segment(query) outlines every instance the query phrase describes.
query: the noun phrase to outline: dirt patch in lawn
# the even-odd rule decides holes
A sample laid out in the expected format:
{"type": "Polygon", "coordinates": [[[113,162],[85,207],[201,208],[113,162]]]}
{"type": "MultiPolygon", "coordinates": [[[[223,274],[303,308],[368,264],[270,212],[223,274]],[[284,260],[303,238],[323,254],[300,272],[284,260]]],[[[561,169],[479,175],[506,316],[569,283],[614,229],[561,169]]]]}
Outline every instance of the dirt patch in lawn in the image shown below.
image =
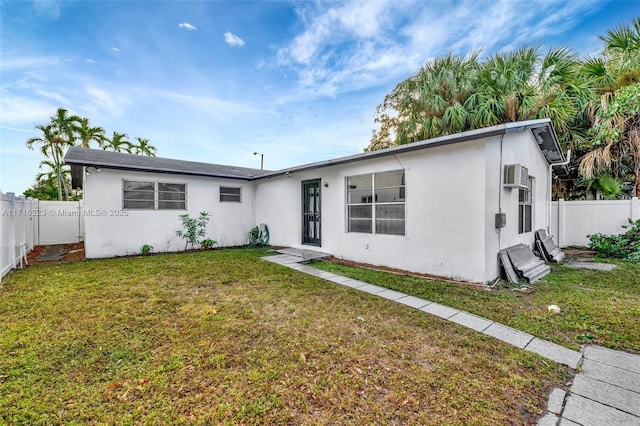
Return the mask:
{"type": "Polygon", "coordinates": [[[432,281],[440,281],[450,283],[463,285],[485,290],[490,290],[490,288],[484,284],[472,283],[463,281],[459,281],[433,275],[407,271],[405,270],[382,266],[352,261],[338,258],[331,256],[322,260],[342,265],[358,268],[384,272],[395,274],[408,277],[419,278],[423,278],[432,281]]]}
{"type": "Polygon", "coordinates": [[[56,263],[64,263],[85,260],[84,242],[80,242],[81,243],[64,244],[62,257],[60,259],[52,260],[38,260],[45,252],[48,246],[43,245],[34,247],[32,251],[27,255],[28,265],[36,265],[56,263]]]}

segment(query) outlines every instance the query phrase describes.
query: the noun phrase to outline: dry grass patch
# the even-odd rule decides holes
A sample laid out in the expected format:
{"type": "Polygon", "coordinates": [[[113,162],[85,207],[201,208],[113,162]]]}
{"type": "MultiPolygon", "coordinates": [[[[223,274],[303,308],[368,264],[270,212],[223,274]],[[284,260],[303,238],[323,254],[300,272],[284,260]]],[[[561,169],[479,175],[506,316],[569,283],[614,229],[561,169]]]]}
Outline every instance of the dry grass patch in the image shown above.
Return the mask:
{"type": "Polygon", "coordinates": [[[542,415],[549,389],[567,380],[568,371],[535,355],[507,346],[480,334],[405,307],[259,260],[260,250],[221,250],[209,252],[81,262],[70,264],[34,267],[9,275],[0,288],[0,418],[5,424],[131,423],[252,424],[532,424],[542,415]]]}
{"type": "Polygon", "coordinates": [[[470,286],[370,270],[323,261],[314,263],[315,267],[420,297],[470,312],[515,328],[575,350],[584,344],[592,343],[615,349],[640,353],[640,297],[640,262],[617,262],[618,268],[608,272],[580,269],[572,269],[562,265],[552,265],[552,273],[532,286],[535,291],[529,294],[514,291],[509,288],[499,288],[493,292],[470,286]],[[549,313],[548,305],[559,305],[562,311],[559,315],[549,313]]]}

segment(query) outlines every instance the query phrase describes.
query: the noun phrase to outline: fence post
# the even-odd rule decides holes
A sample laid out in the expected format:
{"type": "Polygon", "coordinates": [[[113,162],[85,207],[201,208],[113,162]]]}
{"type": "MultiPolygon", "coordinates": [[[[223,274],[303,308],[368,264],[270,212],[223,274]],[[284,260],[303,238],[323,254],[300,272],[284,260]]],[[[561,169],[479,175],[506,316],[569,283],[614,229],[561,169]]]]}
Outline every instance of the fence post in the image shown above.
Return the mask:
{"type": "Polygon", "coordinates": [[[565,200],[561,197],[558,201],[558,221],[557,219],[558,227],[558,243],[557,243],[559,247],[563,247],[565,242],[565,200]]]}
{"type": "Polygon", "coordinates": [[[15,269],[17,265],[16,258],[15,250],[16,244],[15,237],[17,221],[16,219],[17,215],[15,215],[16,211],[15,204],[15,193],[10,192],[6,194],[8,196],[10,205],[9,210],[11,213],[11,219],[12,225],[10,231],[8,232],[9,236],[8,246],[11,254],[11,264],[13,269],[15,269]]]}
{"type": "Polygon", "coordinates": [[[631,202],[631,220],[634,221],[640,220],[640,201],[638,197],[632,197],[631,202]]]}

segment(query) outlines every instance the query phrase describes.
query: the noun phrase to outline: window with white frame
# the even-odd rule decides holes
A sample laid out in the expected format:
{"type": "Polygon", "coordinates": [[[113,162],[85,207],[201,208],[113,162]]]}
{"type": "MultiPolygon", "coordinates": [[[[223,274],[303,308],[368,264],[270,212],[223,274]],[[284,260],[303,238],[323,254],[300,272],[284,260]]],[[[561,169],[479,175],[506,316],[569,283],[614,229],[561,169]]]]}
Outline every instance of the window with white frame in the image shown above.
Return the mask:
{"type": "Polygon", "coordinates": [[[518,232],[519,234],[531,232],[533,225],[533,199],[534,177],[528,177],[527,184],[527,188],[523,188],[519,189],[519,213],[518,220],[519,228],[518,232]]]}
{"type": "Polygon", "coordinates": [[[127,209],[170,210],[182,210],[186,209],[186,184],[176,183],[168,183],[149,181],[139,181],[123,180],[123,208],[127,209]]]}
{"type": "Polygon", "coordinates": [[[405,235],[405,179],[404,171],[388,172],[346,177],[347,221],[347,232],[353,232],[398,235],[405,235]]]}
{"type": "Polygon", "coordinates": [[[241,187],[224,187],[220,186],[220,193],[219,202],[241,202],[241,187]]]}

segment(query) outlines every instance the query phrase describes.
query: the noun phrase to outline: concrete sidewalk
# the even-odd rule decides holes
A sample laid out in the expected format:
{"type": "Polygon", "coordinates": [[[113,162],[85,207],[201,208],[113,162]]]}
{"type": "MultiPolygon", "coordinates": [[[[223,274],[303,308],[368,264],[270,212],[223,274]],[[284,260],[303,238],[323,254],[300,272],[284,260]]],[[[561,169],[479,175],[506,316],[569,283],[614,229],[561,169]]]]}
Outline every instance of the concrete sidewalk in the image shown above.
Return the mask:
{"type": "Polygon", "coordinates": [[[550,396],[547,415],[540,419],[538,425],[640,425],[640,356],[593,346],[584,347],[582,352],[574,351],[482,317],[427,300],[311,267],[303,264],[311,259],[329,256],[304,250],[284,249],[277,255],[265,257],[262,259],[294,269],[307,274],[384,298],[439,317],[474,330],[530,352],[575,369],[581,366],[583,370],[575,378],[568,395],[561,389],[554,389],[550,396]]]}
{"type": "Polygon", "coordinates": [[[549,413],[540,420],[538,424],[542,426],[555,425],[640,425],[640,356],[596,346],[585,346],[582,351],[583,355],[580,373],[576,375],[568,394],[559,389],[554,390],[551,395],[548,407],[549,413]]]}

